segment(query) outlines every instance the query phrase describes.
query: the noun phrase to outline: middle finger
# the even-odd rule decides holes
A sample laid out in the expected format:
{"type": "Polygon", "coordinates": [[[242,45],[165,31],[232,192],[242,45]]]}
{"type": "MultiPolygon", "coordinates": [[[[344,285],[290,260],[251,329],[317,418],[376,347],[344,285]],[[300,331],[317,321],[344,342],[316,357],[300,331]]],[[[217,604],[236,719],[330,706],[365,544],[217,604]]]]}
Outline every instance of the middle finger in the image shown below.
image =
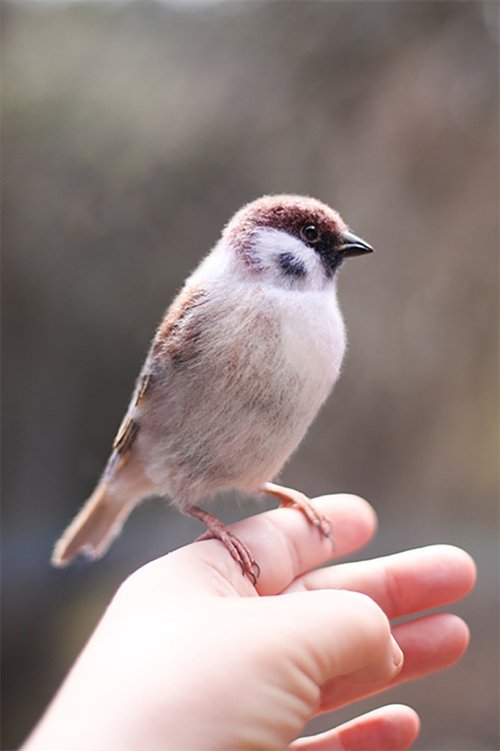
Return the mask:
{"type": "Polygon", "coordinates": [[[475,565],[469,555],[459,548],[447,545],[434,545],[366,561],[334,565],[307,573],[293,582],[288,591],[326,589],[346,589],[363,593],[371,597],[384,611],[390,619],[396,618],[453,602],[463,597],[472,589],[475,579],[475,565]]]}

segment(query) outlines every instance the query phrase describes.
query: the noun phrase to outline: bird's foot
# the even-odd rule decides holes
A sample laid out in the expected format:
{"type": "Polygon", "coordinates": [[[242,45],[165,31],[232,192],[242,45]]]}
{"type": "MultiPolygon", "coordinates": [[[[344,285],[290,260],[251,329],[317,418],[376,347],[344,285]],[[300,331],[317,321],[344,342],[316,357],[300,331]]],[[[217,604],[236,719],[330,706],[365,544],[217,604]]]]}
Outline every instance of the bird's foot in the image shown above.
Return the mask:
{"type": "Polygon", "coordinates": [[[262,492],[275,496],[280,500],[282,506],[287,507],[296,508],[302,512],[311,525],[317,528],[321,536],[329,540],[334,548],[335,547],[332,531],[331,524],[327,518],[322,515],[316,510],[307,496],[297,490],[284,487],[268,482],[262,488],[262,492]]]}
{"type": "Polygon", "coordinates": [[[242,570],[242,574],[247,576],[251,583],[255,586],[260,575],[260,568],[255,560],[249,547],[228,529],[218,518],[211,514],[196,506],[192,506],[188,511],[190,515],[198,519],[207,526],[207,531],[197,538],[197,542],[209,539],[217,539],[224,545],[232,557],[240,566],[242,570]]]}

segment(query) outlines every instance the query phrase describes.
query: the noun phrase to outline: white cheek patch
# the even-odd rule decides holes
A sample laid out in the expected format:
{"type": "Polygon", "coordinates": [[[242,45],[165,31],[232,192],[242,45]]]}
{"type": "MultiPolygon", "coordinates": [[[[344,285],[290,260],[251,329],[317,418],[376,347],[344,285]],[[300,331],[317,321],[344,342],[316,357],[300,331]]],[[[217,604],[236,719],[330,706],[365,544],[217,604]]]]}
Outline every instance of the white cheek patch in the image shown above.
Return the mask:
{"type": "Polygon", "coordinates": [[[285,251],[304,262],[311,249],[306,246],[300,239],[294,237],[288,233],[283,231],[271,228],[261,228],[254,235],[254,243],[260,248],[263,262],[269,259],[275,258],[285,251]]]}
{"type": "Polygon", "coordinates": [[[271,228],[262,228],[254,234],[254,245],[263,268],[271,271],[274,275],[290,282],[294,281],[307,280],[308,287],[316,281],[324,283],[324,274],[321,261],[313,249],[297,238],[284,231],[271,228]]]}

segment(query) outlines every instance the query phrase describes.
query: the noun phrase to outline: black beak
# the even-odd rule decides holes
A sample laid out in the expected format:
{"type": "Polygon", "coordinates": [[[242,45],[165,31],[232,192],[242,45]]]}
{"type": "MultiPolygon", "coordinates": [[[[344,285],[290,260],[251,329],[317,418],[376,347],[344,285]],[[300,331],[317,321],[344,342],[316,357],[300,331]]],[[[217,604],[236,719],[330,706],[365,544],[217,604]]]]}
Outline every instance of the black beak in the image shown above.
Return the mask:
{"type": "Polygon", "coordinates": [[[340,246],[338,246],[337,251],[344,257],[352,257],[362,255],[373,252],[374,250],[370,245],[363,240],[352,233],[347,231],[342,233],[340,246]]]}

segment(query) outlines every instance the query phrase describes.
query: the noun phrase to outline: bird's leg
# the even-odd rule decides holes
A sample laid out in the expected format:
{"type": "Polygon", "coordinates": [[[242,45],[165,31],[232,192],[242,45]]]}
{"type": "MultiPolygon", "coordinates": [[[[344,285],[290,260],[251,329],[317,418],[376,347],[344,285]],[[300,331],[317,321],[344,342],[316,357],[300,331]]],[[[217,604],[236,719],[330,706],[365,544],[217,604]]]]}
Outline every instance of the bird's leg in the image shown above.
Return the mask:
{"type": "Polygon", "coordinates": [[[207,531],[196,539],[199,541],[210,539],[216,539],[222,542],[234,560],[240,565],[243,575],[246,575],[255,587],[260,573],[260,569],[257,563],[254,559],[251,551],[248,546],[231,532],[227,528],[218,518],[211,514],[196,506],[192,506],[187,511],[188,514],[196,518],[206,525],[207,531]]]}
{"type": "Polygon", "coordinates": [[[329,539],[334,546],[330,522],[314,508],[310,500],[302,493],[296,490],[280,486],[268,481],[262,488],[262,492],[278,497],[282,506],[296,508],[300,510],[311,524],[318,529],[322,537],[329,539]]]}

